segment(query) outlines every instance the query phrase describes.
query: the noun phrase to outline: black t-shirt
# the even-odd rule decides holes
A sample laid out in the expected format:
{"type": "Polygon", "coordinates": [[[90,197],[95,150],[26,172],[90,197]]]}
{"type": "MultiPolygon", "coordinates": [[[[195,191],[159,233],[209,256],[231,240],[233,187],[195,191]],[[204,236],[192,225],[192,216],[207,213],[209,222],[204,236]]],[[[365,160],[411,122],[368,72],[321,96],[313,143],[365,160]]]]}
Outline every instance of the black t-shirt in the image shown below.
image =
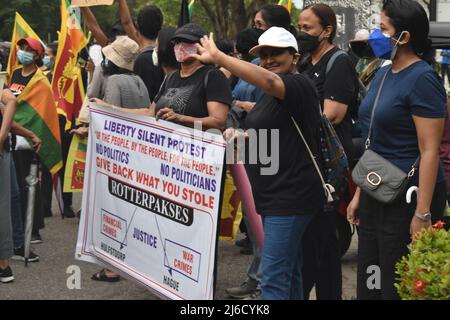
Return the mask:
{"type": "Polygon", "coordinates": [[[222,72],[211,66],[204,66],[199,69],[189,77],[181,78],[179,70],[168,75],[155,99],[157,111],[163,108],[172,108],[176,113],[199,118],[208,117],[209,115],[207,107],[207,102],[212,101],[223,103],[230,106],[232,102],[232,94],[226,78],[222,72]]]}
{"type": "Polygon", "coordinates": [[[25,77],[22,74],[22,69],[17,69],[17,70],[13,72],[13,74],[11,78],[10,85],[9,89],[12,91],[15,96],[18,96],[23,90],[30,81],[35,74],[35,72],[25,77]]]}
{"type": "Polygon", "coordinates": [[[164,74],[161,68],[154,66],[152,58],[153,50],[152,48],[148,48],[143,50],[135,60],[134,69],[134,73],[138,75],[143,81],[147,88],[149,95],[150,100],[153,101],[159,89],[164,78],[164,74]]]}
{"type": "Polygon", "coordinates": [[[357,75],[351,59],[348,55],[339,55],[327,75],[326,72],[327,64],[334,53],[340,50],[336,47],[326,53],[316,65],[312,64],[311,58],[308,59],[303,69],[303,73],[308,75],[313,81],[317,88],[322,107],[325,99],[329,99],[347,105],[348,107],[346,115],[342,122],[335,127],[336,132],[342,143],[350,162],[353,158],[352,127],[352,121],[350,113],[350,108],[355,107],[357,99],[358,88],[357,75]]]}
{"type": "MultiPolygon", "coordinates": [[[[314,85],[306,76],[299,74],[282,75],[286,88],[286,95],[282,101],[271,96],[264,94],[247,116],[245,120],[245,129],[268,129],[267,137],[271,137],[272,129],[279,130],[279,139],[277,143],[279,147],[279,171],[272,175],[262,175],[260,169],[271,165],[263,165],[259,160],[257,164],[247,164],[246,168],[252,188],[257,212],[262,215],[299,215],[315,213],[323,209],[325,197],[322,185],[318,174],[302,140],[290,117],[292,115],[300,127],[314,154],[318,156],[320,118],[319,103],[314,85]]],[[[270,140],[272,139],[268,138],[260,143],[268,143],[268,153],[274,155],[276,149],[272,150],[270,140]]],[[[255,152],[259,143],[251,143],[248,147],[250,153],[255,152]]]]}

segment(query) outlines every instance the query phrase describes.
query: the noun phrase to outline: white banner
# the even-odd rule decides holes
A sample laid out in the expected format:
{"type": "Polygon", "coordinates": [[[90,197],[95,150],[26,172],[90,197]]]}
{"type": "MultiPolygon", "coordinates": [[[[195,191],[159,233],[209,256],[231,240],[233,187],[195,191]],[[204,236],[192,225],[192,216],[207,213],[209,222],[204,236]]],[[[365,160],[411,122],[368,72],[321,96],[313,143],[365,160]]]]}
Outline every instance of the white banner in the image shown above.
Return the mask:
{"type": "Polygon", "coordinates": [[[76,259],[102,264],[127,276],[165,299],[213,299],[213,277],[225,144],[221,136],[184,127],[168,122],[147,117],[130,115],[97,106],[91,106],[91,117],[82,206],[83,211],[79,229],[76,251],[76,259]]]}

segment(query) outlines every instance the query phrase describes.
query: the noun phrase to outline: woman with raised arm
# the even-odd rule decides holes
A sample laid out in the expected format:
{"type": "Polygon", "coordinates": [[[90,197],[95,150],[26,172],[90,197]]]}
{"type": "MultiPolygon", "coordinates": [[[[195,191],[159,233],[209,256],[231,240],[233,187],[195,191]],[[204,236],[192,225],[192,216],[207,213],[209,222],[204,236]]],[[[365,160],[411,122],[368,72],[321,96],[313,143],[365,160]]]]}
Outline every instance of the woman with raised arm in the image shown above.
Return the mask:
{"type": "MultiPolygon", "coordinates": [[[[245,118],[245,129],[269,130],[269,134],[278,134],[279,157],[278,170],[274,172],[264,172],[265,165],[258,160],[256,165],[246,165],[258,213],[262,215],[264,228],[264,247],[262,261],[262,278],[261,287],[263,299],[276,300],[303,299],[301,268],[302,264],[302,252],[301,247],[302,235],[311,218],[323,208],[325,198],[320,179],[312,160],[293,120],[297,123],[313,153],[318,154],[320,118],[318,98],[312,83],[307,77],[297,73],[296,66],[299,58],[297,41],[293,35],[284,28],[271,27],[259,39],[259,45],[253,48],[250,52],[261,59],[261,67],[226,55],[218,50],[212,37],[203,37],[198,47],[199,54],[193,56],[203,63],[219,65],[238,77],[262,90],[264,94],[245,118]]],[[[229,129],[226,136],[229,141],[236,137],[236,130],[229,129]]],[[[255,141],[251,141],[250,146],[259,145],[255,141]]]]}

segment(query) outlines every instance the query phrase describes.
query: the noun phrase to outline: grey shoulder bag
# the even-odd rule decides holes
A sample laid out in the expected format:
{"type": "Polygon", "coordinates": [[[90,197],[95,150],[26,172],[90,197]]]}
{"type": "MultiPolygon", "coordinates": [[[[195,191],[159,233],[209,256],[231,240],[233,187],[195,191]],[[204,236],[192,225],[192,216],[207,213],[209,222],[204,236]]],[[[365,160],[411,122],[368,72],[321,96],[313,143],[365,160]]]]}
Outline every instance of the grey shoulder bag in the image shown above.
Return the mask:
{"type": "Polygon", "coordinates": [[[371,142],[372,127],[375,113],[386,77],[390,69],[388,69],[383,77],[379,88],[377,94],[372,111],[370,125],[367,139],[365,143],[366,150],[353,170],[352,175],[353,181],[367,194],[371,196],[380,202],[388,204],[393,202],[403,194],[407,186],[409,181],[414,175],[417,170],[420,158],[420,156],[413,165],[409,173],[405,172],[372,150],[369,149],[371,142]]]}

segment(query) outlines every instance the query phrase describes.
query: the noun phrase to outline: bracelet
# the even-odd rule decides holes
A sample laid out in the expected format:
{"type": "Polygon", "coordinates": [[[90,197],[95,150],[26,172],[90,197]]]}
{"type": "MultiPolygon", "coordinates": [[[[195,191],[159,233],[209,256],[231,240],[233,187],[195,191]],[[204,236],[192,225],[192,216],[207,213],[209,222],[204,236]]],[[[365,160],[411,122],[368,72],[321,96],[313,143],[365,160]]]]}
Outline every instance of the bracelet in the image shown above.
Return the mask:
{"type": "Polygon", "coordinates": [[[432,213],[428,212],[423,214],[417,213],[416,212],[414,216],[418,218],[423,221],[426,221],[427,222],[431,220],[431,214],[432,213]]]}

